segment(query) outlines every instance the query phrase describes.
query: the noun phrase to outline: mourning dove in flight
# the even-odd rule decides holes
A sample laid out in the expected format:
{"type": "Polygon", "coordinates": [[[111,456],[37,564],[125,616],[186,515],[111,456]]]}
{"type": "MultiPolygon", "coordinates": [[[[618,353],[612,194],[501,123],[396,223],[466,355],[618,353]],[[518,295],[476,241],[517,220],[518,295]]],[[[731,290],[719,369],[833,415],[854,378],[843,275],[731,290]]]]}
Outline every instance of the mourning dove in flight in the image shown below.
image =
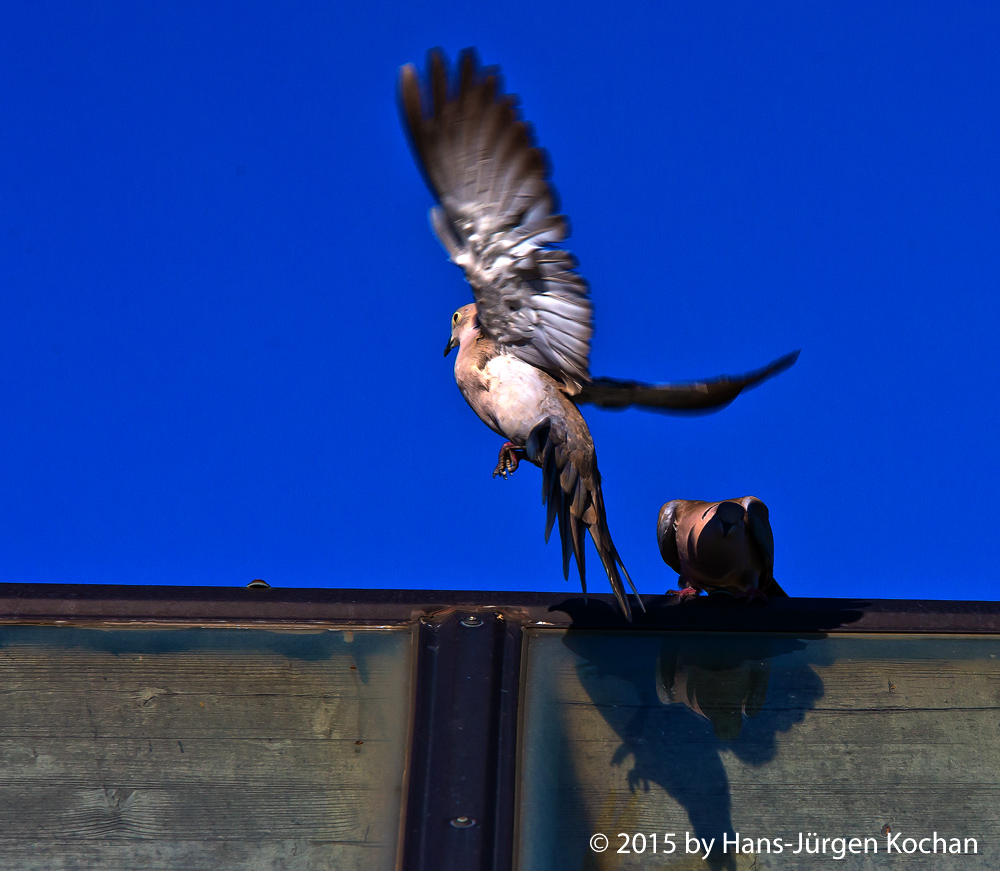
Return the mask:
{"type": "Polygon", "coordinates": [[[713,591],[720,590],[748,599],[787,595],[773,578],[774,544],[767,506],[755,496],[715,502],[676,500],[666,503],[659,512],[657,535],[660,552],[665,562],[680,575],[680,599],[696,596],[703,590],[713,591]]]}
{"type": "Polygon", "coordinates": [[[439,50],[430,51],[425,94],[415,65],[403,66],[400,87],[403,118],[417,162],[438,203],[431,210],[431,224],[451,260],[463,270],[476,301],[454,312],[446,354],[458,346],[454,375],[463,396],[479,417],[505,440],[493,475],[508,476],[523,458],[542,468],[542,496],[547,509],[546,541],[558,518],[565,578],[574,555],[585,593],[584,530],[590,533],[621,608],[630,620],[632,616],[621,574],[636,592],[609,533],[593,439],[576,403],[587,402],[618,408],[636,404],[661,410],[701,410],[728,404],[739,392],[791,365],[788,357],[747,376],[685,385],[650,385],[606,379],[593,383],[588,369],[593,312],[587,283],[576,270],[576,258],[557,246],[570,234],[565,216],[559,215],[546,161],[516,109],[516,98],[502,92],[497,68],[480,68],[474,50],[465,50],[459,59],[457,80],[450,82],[446,61],[439,50]]]}

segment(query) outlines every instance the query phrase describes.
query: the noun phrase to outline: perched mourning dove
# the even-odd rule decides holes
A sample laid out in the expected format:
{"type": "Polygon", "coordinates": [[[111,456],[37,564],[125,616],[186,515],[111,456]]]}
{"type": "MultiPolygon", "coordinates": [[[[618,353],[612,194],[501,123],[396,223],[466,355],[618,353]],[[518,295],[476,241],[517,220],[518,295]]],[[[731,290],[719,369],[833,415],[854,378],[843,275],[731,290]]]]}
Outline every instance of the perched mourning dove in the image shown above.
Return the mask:
{"type": "Polygon", "coordinates": [[[681,599],[696,596],[703,590],[720,590],[749,599],[786,595],[773,577],[774,545],[767,506],[754,496],[717,502],[674,500],[665,504],[659,514],[657,533],[660,552],[665,562],[680,575],[681,599]]]}
{"type": "Polygon", "coordinates": [[[401,72],[402,115],[416,159],[438,204],[431,209],[431,224],[452,261],[462,268],[476,300],[454,312],[446,354],[459,347],[454,373],[461,392],[478,416],[505,440],[493,475],[509,476],[523,458],[542,468],[542,497],[548,508],[546,541],[558,517],[565,578],[574,555],[585,593],[584,530],[590,533],[621,608],[632,619],[621,574],[632,584],[609,533],[593,441],[576,401],[620,408],[634,404],[665,410],[704,410],[730,402],[741,390],[771,376],[795,361],[786,357],[748,376],[684,385],[646,385],[635,382],[591,381],[589,370],[592,309],[587,283],[577,271],[575,257],[556,246],[570,233],[565,217],[558,214],[546,161],[516,109],[516,98],[502,93],[497,68],[480,68],[473,49],[460,55],[457,80],[450,82],[446,62],[440,50],[430,51],[425,94],[415,65],[404,66],[401,72]]]}

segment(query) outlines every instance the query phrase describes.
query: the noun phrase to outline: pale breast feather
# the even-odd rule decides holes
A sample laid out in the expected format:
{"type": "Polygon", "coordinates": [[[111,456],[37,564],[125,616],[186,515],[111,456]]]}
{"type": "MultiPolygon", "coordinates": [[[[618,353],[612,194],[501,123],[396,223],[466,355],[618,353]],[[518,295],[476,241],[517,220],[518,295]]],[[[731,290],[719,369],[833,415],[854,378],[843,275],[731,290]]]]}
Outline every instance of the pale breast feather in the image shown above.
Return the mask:
{"type": "Polygon", "coordinates": [[[536,368],[510,354],[501,354],[489,361],[483,371],[488,390],[490,407],[505,436],[512,441],[524,443],[532,429],[551,414],[551,405],[558,389],[552,381],[536,368]]]}

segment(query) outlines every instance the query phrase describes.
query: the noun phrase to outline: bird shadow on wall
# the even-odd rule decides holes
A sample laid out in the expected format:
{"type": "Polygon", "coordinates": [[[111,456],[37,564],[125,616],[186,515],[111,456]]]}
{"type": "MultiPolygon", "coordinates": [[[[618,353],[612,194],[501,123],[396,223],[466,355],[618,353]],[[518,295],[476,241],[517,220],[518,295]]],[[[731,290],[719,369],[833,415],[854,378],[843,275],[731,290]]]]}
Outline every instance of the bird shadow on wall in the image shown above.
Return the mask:
{"type": "MultiPolygon", "coordinates": [[[[714,595],[697,603],[665,608],[649,601],[650,610],[636,620],[636,629],[655,629],[667,622],[673,631],[614,633],[592,631],[586,627],[614,621],[610,605],[601,601],[576,599],[556,606],[574,620],[562,641],[581,661],[576,670],[583,689],[621,743],[610,756],[604,777],[609,785],[623,776],[629,794],[654,794],[658,787],[686,810],[693,836],[716,843],[705,864],[713,871],[734,871],[735,857],[720,850],[723,835],[734,836],[732,790],[722,758],[728,752],[750,766],[764,766],[777,756],[779,736],[794,729],[824,695],[823,681],[812,665],[829,666],[835,657],[829,645],[817,644],[828,630],[858,620],[862,603],[850,602],[816,616],[808,631],[791,633],[675,631],[697,612],[728,611],[726,624],[739,623],[744,613],[752,626],[758,610],[714,595]]],[[[605,821],[593,819],[591,829],[598,830],[605,821]]],[[[684,851],[684,835],[678,832],[680,853],[684,851]]]]}

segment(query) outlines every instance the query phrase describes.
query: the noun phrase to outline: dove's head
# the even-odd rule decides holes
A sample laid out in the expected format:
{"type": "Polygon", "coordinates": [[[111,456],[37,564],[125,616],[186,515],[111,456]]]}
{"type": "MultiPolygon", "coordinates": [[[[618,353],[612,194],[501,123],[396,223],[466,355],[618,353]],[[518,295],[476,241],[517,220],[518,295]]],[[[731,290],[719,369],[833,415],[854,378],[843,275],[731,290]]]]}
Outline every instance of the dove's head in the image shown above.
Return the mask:
{"type": "Polygon", "coordinates": [[[451,330],[451,336],[444,353],[446,357],[452,349],[460,345],[464,337],[474,331],[478,332],[479,328],[476,304],[468,304],[456,310],[452,317],[451,330]]]}
{"type": "Polygon", "coordinates": [[[731,531],[745,520],[746,511],[742,504],[729,500],[719,502],[715,510],[714,518],[721,526],[724,537],[728,537],[731,531]]]}

